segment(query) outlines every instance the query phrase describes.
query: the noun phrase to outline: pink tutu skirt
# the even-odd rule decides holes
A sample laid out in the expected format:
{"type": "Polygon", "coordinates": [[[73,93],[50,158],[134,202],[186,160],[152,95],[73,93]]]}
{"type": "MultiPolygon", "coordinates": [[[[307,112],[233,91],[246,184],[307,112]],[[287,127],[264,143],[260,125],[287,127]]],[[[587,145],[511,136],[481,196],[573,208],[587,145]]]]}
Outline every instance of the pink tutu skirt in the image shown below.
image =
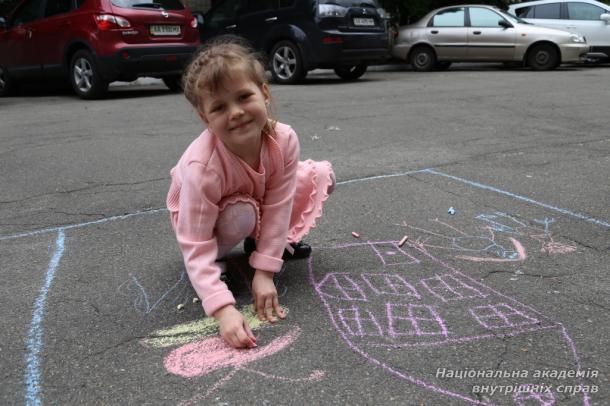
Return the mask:
{"type": "Polygon", "coordinates": [[[323,161],[317,162],[312,160],[300,161],[297,170],[297,181],[288,235],[288,242],[293,243],[301,241],[304,236],[308,234],[310,230],[316,226],[317,219],[321,217],[324,202],[328,199],[329,194],[328,191],[330,186],[334,187],[335,179],[331,164],[327,161],[323,161]]]}

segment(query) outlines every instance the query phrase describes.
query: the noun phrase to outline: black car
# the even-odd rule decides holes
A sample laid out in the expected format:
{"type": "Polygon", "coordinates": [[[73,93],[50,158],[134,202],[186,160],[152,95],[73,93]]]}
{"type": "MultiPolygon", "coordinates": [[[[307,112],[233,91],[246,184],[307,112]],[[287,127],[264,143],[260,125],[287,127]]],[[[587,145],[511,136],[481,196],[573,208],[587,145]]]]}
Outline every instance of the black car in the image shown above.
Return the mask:
{"type": "Polygon", "coordinates": [[[202,42],[223,34],[234,34],[245,38],[258,50],[268,56],[270,70],[276,83],[297,83],[304,79],[308,71],[318,68],[334,69],[337,75],[346,80],[355,80],[366,72],[368,64],[384,60],[389,57],[389,38],[385,13],[374,0],[221,0],[215,4],[209,12],[204,15],[200,30],[202,42]]]}

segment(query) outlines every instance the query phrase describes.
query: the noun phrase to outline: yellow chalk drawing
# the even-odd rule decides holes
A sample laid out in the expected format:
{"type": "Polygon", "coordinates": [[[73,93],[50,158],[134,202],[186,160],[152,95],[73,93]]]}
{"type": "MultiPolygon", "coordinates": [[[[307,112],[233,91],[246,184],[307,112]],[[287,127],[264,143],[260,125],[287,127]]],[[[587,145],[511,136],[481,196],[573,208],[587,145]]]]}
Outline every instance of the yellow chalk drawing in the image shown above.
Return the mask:
{"type": "MultiPolygon", "coordinates": [[[[161,348],[185,344],[203,338],[218,334],[218,322],[212,317],[206,317],[201,320],[179,324],[170,328],[158,330],[154,332],[147,338],[140,342],[147,347],[161,348]]],[[[263,321],[258,318],[253,305],[248,305],[243,307],[239,310],[248,322],[251,329],[256,330],[270,324],[268,321],[263,321]]],[[[282,306],[281,307],[285,314],[288,314],[289,308],[282,306]]]]}

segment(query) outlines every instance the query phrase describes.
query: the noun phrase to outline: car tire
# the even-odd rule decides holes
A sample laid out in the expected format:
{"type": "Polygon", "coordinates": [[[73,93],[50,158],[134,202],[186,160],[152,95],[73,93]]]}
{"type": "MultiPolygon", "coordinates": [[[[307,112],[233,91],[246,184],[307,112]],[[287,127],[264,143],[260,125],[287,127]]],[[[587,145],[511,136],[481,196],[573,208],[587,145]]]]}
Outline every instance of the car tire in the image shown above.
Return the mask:
{"type": "Polygon", "coordinates": [[[171,92],[178,93],[183,91],[182,78],[182,76],[174,75],[176,76],[167,76],[162,78],[164,84],[168,87],[171,92]]]}
{"type": "Polygon", "coordinates": [[[552,45],[548,44],[538,44],[533,47],[529,52],[527,57],[528,65],[534,70],[548,70],[555,69],[560,63],[560,56],[558,52],[552,45]]]}
{"type": "Polygon", "coordinates": [[[17,86],[16,82],[9,75],[5,68],[0,65],[0,97],[8,96],[15,93],[17,86]]]}
{"type": "Polygon", "coordinates": [[[337,76],[346,81],[352,81],[356,80],[362,76],[367,71],[368,67],[366,64],[357,65],[345,67],[338,67],[334,69],[337,76]]]}
{"type": "Polygon", "coordinates": [[[108,82],[101,77],[96,60],[92,53],[87,50],[80,50],[75,53],[71,59],[69,71],[70,81],[73,89],[78,96],[84,99],[96,99],[102,97],[106,92],[108,88],[108,82]]]}
{"type": "Polygon", "coordinates": [[[430,71],[434,69],[437,64],[437,60],[435,52],[430,48],[426,46],[419,46],[412,51],[409,58],[409,62],[414,70],[422,72],[425,71],[430,71]]]}
{"type": "Polygon", "coordinates": [[[439,71],[443,71],[447,70],[451,67],[452,63],[450,62],[437,62],[435,68],[435,69],[439,71]]]}
{"type": "Polygon", "coordinates": [[[307,73],[305,66],[304,60],[297,45],[290,41],[281,41],[273,46],[270,55],[270,67],[271,73],[275,82],[281,84],[294,84],[303,81],[307,73]]]}

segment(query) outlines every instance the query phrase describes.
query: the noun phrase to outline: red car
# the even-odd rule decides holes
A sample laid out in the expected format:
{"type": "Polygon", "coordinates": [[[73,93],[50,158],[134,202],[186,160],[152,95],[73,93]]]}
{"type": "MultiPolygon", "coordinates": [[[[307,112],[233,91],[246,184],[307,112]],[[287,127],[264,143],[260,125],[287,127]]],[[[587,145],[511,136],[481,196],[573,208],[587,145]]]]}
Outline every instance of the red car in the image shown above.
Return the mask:
{"type": "Polygon", "coordinates": [[[171,90],[179,90],[181,77],[184,67],[199,44],[197,20],[180,0],[23,0],[7,18],[0,17],[0,96],[8,94],[22,81],[39,79],[64,78],[69,80],[75,92],[82,98],[91,99],[103,96],[112,80],[131,81],[141,76],[160,77],[171,90]]]}

